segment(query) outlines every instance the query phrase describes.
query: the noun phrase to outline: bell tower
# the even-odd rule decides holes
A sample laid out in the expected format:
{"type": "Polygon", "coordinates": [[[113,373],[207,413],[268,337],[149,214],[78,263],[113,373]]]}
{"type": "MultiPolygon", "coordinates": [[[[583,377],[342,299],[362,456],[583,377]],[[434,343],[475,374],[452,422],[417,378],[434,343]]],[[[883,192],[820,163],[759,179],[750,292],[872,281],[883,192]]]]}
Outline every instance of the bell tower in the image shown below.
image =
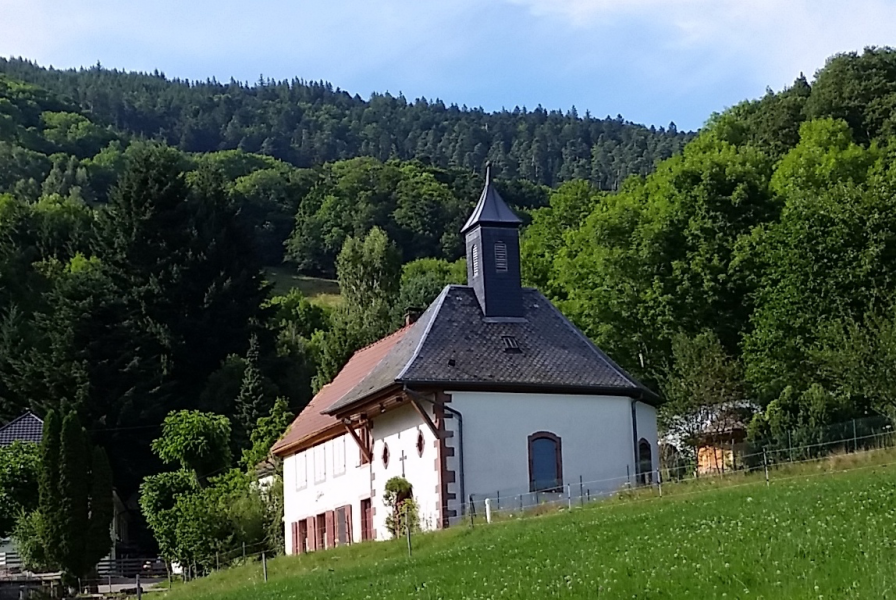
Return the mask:
{"type": "Polygon", "coordinates": [[[522,222],[507,205],[498,192],[492,180],[490,163],[486,165],[486,182],[476,207],[461,231],[466,241],[467,275],[468,283],[474,290],[485,318],[521,318],[523,314],[520,263],[519,228],[522,222]]]}

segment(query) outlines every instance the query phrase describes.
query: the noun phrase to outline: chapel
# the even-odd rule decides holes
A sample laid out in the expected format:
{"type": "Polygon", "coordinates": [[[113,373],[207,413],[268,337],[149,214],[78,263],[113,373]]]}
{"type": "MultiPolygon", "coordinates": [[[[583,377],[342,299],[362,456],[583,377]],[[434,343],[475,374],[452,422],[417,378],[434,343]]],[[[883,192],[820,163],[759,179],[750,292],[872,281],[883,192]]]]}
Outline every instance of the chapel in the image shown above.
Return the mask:
{"type": "Polygon", "coordinates": [[[403,328],[356,352],[335,378],[320,390],[271,450],[283,460],[286,553],[295,554],[364,541],[390,538],[383,487],[391,477],[404,477],[411,485],[423,529],[446,528],[487,497],[499,508],[527,507],[569,495],[575,502],[651,481],[657,468],[656,395],[629,375],[595,345],[537,290],[522,286],[519,235],[521,221],[500,196],[488,171],[485,185],[475,209],[461,231],[466,241],[467,285],[448,285],[416,321],[409,318],[403,328]]]}

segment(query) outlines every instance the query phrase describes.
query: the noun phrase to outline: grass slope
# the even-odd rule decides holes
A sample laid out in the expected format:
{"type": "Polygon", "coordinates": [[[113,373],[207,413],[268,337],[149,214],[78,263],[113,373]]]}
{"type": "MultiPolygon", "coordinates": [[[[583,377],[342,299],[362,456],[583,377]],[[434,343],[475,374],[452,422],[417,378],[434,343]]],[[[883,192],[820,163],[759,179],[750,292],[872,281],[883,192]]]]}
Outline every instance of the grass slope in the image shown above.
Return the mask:
{"type": "Polygon", "coordinates": [[[596,504],[568,512],[415,536],[413,557],[408,559],[405,541],[365,544],[297,557],[282,557],[269,563],[270,582],[263,583],[260,564],[252,564],[224,571],[174,590],[169,599],[252,599],[533,598],[749,598],[753,599],[896,598],[896,526],[896,467],[885,463],[836,474],[801,475],[776,481],[768,488],[761,478],[742,480],[743,484],[690,493],[672,488],[664,498],[596,504]]]}
{"type": "Polygon", "coordinates": [[[287,293],[292,289],[297,288],[309,299],[324,305],[333,306],[337,305],[341,299],[338,283],[334,280],[306,276],[298,274],[292,269],[288,267],[269,267],[265,270],[267,279],[273,286],[274,295],[282,295],[287,293]]]}

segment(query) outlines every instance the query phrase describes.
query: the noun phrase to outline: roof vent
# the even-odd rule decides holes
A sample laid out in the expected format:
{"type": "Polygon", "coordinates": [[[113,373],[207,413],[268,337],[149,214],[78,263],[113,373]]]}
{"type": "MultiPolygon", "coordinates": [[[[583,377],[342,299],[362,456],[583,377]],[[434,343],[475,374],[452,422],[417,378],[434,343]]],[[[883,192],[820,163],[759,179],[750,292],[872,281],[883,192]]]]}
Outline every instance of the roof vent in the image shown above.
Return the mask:
{"type": "Polygon", "coordinates": [[[506,336],[501,336],[504,344],[504,352],[507,353],[522,353],[522,352],[516,339],[514,336],[504,335],[506,336]]]}

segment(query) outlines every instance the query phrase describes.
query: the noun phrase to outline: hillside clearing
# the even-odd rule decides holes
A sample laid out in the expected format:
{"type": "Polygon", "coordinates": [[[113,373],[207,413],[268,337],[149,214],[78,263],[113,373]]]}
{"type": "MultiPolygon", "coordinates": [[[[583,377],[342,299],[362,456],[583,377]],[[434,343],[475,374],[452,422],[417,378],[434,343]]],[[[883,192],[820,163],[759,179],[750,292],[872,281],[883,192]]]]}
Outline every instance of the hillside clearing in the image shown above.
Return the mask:
{"type": "Polygon", "coordinates": [[[334,279],[317,278],[299,274],[289,267],[269,267],[265,269],[266,278],[273,286],[273,294],[278,295],[283,295],[296,288],[309,299],[318,303],[329,306],[336,306],[341,300],[339,285],[334,279]]]}
{"type": "Polygon", "coordinates": [[[768,488],[761,478],[728,487],[643,502],[609,502],[540,517],[415,536],[413,557],[408,559],[405,541],[366,544],[298,557],[285,557],[269,562],[270,581],[265,585],[258,563],[231,569],[176,589],[170,599],[304,598],[634,598],[894,598],[896,546],[896,465],[870,464],[852,471],[814,476],[806,474],[773,482],[768,488]]]}

